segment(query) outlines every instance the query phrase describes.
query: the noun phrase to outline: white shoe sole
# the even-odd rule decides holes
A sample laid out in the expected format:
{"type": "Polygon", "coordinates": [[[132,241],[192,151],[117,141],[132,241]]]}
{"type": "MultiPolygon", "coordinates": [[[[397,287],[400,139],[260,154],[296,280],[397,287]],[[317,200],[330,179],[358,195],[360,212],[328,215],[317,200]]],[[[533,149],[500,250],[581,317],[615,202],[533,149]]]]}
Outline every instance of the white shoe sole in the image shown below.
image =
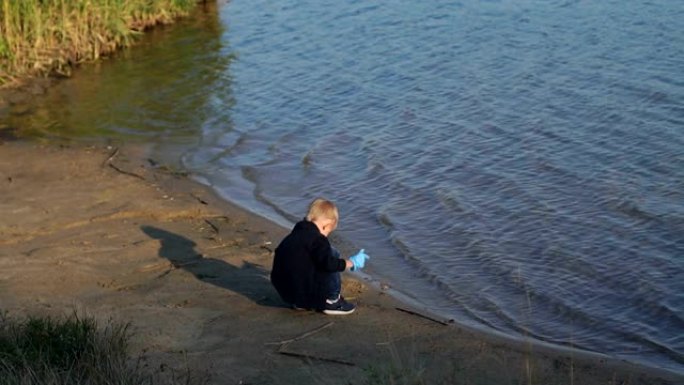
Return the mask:
{"type": "Polygon", "coordinates": [[[323,313],[329,315],[347,315],[352,313],[355,311],[355,307],[354,309],[346,311],[340,310],[323,310],[323,313]]]}

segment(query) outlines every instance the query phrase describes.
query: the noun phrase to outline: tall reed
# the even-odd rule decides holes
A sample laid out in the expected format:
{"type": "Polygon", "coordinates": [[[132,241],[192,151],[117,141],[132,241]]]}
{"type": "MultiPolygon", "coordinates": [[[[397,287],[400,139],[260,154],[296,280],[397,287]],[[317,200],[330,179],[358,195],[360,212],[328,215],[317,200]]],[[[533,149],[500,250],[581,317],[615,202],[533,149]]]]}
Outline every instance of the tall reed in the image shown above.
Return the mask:
{"type": "Polygon", "coordinates": [[[118,48],[130,44],[135,35],[147,27],[160,23],[169,23],[177,17],[184,15],[196,4],[198,0],[0,0],[0,85],[19,78],[33,75],[56,74],[69,75],[72,65],[88,60],[93,60],[118,48]]]}

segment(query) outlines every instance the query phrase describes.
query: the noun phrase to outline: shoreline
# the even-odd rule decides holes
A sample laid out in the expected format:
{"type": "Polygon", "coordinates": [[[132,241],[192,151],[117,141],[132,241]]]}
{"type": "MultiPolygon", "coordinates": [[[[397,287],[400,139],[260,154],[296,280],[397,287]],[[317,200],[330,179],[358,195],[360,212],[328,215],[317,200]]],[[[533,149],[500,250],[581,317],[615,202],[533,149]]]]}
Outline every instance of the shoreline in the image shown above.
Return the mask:
{"type": "MultiPolygon", "coordinates": [[[[447,314],[434,311],[423,306],[418,299],[414,298],[408,293],[396,288],[393,282],[376,278],[362,271],[361,273],[350,273],[354,279],[360,281],[369,286],[374,290],[393,297],[400,307],[411,309],[423,317],[445,325],[453,325],[497,342],[509,343],[521,348],[531,345],[540,350],[549,354],[564,354],[587,359],[604,360],[610,360],[640,367],[647,371],[677,376],[683,376],[684,381],[684,374],[677,371],[639,360],[613,356],[609,354],[567,345],[563,345],[537,339],[530,339],[522,335],[518,336],[509,334],[489,327],[485,325],[480,326],[463,323],[447,314]]],[[[231,201],[229,196],[214,188],[204,177],[199,177],[189,174],[191,181],[203,186],[210,191],[220,200],[281,227],[285,232],[290,230],[283,223],[289,220],[265,204],[262,210],[252,210],[248,204],[241,204],[236,201],[231,201]],[[269,216],[268,210],[277,218],[269,216]]],[[[338,234],[331,235],[331,242],[341,242],[343,246],[335,245],[348,254],[353,254],[352,241],[338,234]]],[[[261,204],[255,200],[256,205],[261,204]]]]}
{"type": "Polygon", "coordinates": [[[133,349],[138,353],[146,349],[152,362],[182,368],[184,357],[191,368],[210,373],[217,384],[244,381],[251,383],[299,383],[324,378],[331,366],[342,373],[335,383],[363,383],[368,380],[367,366],[386,376],[394,375],[386,363],[422,372],[426,383],[458,378],[467,383],[606,384],[674,384],[683,381],[683,375],[582,351],[568,352],[523,341],[516,342],[454,323],[444,324],[419,315],[425,312],[383,291],[376,282],[344,274],[344,295],[359,305],[357,313],[346,317],[331,317],[313,313],[298,313],[284,307],[267,280],[273,249],[289,230],[219,197],[213,189],[162,165],[151,166],[144,144],[109,149],[100,144],[42,144],[20,141],[0,143],[0,191],[5,199],[0,208],[3,219],[0,223],[0,302],[11,314],[63,314],[80,309],[103,319],[112,317],[132,322],[136,332],[133,349]],[[312,335],[296,338],[329,323],[334,325],[312,335]],[[397,308],[416,311],[412,315],[397,308]],[[295,338],[292,342],[273,344],[295,338]]]}

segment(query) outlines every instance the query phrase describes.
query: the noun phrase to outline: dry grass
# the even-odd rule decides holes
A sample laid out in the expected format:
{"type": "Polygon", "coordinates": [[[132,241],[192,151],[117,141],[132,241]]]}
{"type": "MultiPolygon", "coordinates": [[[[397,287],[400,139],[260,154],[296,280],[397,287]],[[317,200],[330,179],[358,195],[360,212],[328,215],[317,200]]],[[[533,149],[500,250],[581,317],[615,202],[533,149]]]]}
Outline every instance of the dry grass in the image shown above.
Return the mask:
{"type": "Polygon", "coordinates": [[[206,378],[196,376],[188,370],[183,373],[164,374],[146,369],[141,363],[144,357],[137,360],[131,359],[128,354],[128,343],[130,336],[128,325],[111,322],[100,326],[93,318],[74,315],[66,318],[30,317],[24,319],[10,318],[0,313],[0,385],[104,385],[183,384],[188,385],[205,383],[206,378]]]}

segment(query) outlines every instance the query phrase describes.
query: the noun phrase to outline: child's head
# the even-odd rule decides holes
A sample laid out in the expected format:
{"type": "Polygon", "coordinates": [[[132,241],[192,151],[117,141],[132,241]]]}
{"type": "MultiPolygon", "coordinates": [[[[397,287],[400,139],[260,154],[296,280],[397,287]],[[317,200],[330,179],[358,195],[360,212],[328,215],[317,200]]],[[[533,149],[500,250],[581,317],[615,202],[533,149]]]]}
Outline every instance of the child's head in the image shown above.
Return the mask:
{"type": "Polygon", "coordinates": [[[339,218],[338,210],[335,204],[328,200],[321,198],[317,198],[309,205],[309,209],[306,218],[307,220],[316,224],[323,235],[327,236],[336,229],[339,218]]]}

